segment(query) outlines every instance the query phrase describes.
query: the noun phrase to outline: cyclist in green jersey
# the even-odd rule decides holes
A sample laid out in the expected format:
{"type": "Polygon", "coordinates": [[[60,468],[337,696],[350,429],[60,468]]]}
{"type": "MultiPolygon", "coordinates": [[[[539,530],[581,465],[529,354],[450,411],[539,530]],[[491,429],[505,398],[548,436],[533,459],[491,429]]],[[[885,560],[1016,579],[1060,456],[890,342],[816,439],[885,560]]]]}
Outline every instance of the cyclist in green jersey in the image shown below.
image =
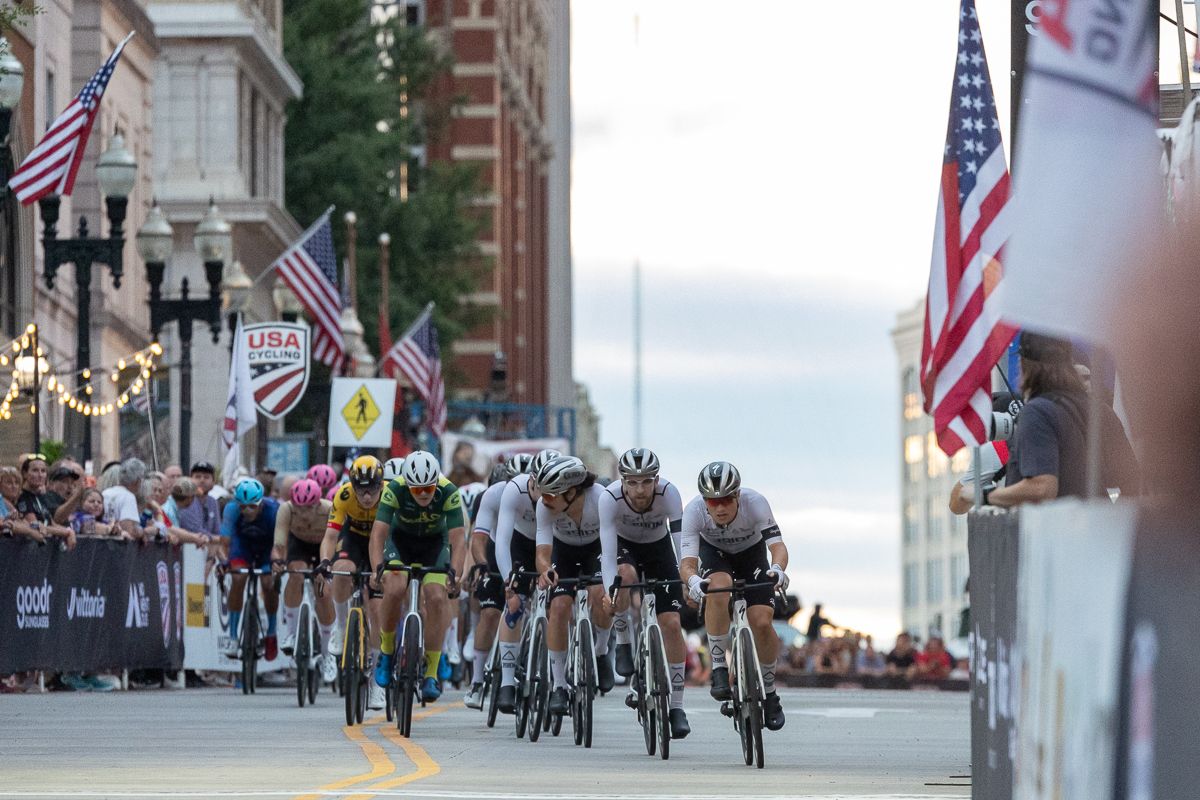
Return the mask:
{"type": "Polygon", "coordinates": [[[395,632],[407,592],[408,574],[401,572],[388,572],[380,577],[385,564],[417,565],[448,570],[447,574],[427,575],[422,582],[422,602],[425,625],[426,670],[421,693],[426,702],[432,702],[442,695],[436,672],[449,619],[448,593],[457,589],[456,570],[460,570],[465,553],[465,518],[458,488],[441,475],[439,464],[433,454],[418,450],[406,458],[399,477],[389,482],[384,490],[371,534],[370,553],[376,584],[381,580],[384,594],[381,609],[381,657],[375,673],[376,684],[386,686],[390,679],[395,648],[395,632]]]}

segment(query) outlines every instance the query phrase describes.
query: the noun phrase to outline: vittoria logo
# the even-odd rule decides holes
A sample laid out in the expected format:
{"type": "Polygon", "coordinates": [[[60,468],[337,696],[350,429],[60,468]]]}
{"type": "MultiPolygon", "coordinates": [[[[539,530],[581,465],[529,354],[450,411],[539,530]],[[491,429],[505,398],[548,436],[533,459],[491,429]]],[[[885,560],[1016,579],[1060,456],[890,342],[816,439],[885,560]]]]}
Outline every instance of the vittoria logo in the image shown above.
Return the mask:
{"type": "Polygon", "coordinates": [[[26,586],[18,587],[16,591],[17,625],[19,629],[30,629],[35,628],[46,629],[50,627],[50,618],[51,596],[54,588],[44,579],[41,586],[26,586]]]}
{"type": "Polygon", "coordinates": [[[85,588],[77,589],[72,586],[70,595],[67,613],[68,620],[80,618],[102,619],[105,614],[106,599],[98,587],[94,594],[85,588]]]}

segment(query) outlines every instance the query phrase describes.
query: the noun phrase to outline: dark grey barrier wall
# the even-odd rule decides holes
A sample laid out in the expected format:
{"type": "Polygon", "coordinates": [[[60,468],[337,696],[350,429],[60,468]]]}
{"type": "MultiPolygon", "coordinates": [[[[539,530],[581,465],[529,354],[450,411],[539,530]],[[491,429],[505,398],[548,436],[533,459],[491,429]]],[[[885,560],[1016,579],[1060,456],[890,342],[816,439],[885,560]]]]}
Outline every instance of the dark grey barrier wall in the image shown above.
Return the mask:
{"type": "Polygon", "coordinates": [[[35,669],[66,671],[136,668],[180,668],[183,658],[183,596],[182,563],[179,551],[166,544],[137,544],[119,541],[81,538],[74,551],[63,551],[55,544],[40,545],[23,539],[0,539],[0,674],[35,669]]]}
{"type": "Polygon", "coordinates": [[[1015,662],[1011,651],[1017,635],[1017,607],[1019,514],[988,510],[981,513],[972,513],[968,520],[968,543],[972,653],[970,674],[972,790],[973,800],[1012,800],[1016,697],[1012,695],[1015,662]]]}

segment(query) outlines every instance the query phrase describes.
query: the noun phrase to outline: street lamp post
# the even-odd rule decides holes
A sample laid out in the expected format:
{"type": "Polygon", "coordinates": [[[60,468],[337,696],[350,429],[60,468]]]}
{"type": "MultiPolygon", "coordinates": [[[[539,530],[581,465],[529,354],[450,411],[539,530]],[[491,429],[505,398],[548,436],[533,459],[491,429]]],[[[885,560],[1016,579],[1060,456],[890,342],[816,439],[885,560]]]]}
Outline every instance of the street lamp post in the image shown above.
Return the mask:
{"type": "Polygon", "coordinates": [[[49,370],[49,366],[44,357],[39,341],[39,329],[35,323],[30,323],[26,329],[26,335],[30,339],[32,355],[19,357],[14,364],[19,389],[30,393],[32,399],[30,409],[33,419],[33,453],[40,453],[40,398],[42,378],[49,370]]]}
{"type": "Polygon", "coordinates": [[[224,308],[231,336],[229,345],[231,360],[234,350],[238,314],[244,310],[246,302],[253,288],[254,283],[245,271],[243,265],[235,259],[230,266],[227,275],[223,278],[221,287],[224,297],[224,308]]]}
{"type": "MultiPolygon", "coordinates": [[[[61,199],[56,194],[45,197],[39,201],[43,222],[44,278],[48,289],[53,290],[56,273],[63,264],[72,263],[75,269],[77,310],[76,370],[81,379],[90,366],[90,313],[92,269],[95,264],[108,265],[115,288],[119,289],[123,272],[122,255],[124,244],[123,224],[126,216],[127,200],[136,180],[137,165],[132,154],[125,148],[122,136],[118,132],[110,142],[109,148],[99,159],[96,170],[101,190],[104,194],[110,229],[108,238],[89,237],[86,218],[80,217],[78,237],[70,239],[59,239],[57,233],[61,199]]],[[[84,424],[82,455],[85,462],[92,458],[92,421],[89,417],[84,424]]]]}
{"type": "MultiPolygon", "coordinates": [[[[13,55],[11,45],[4,37],[0,37],[0,145],[7,149],[11,125],[12,113],[22,95],[24,83],[24,70],[19,60],[13,55]]],[[[0,180],[6,183],[9,178],[8,169],[8,158],[0,159],[0,180]]]]}
{"type": "Polygon", "coordinates": [[[160,292],[166,265],[173,249],[173,230],[157,204],[153,207],[137,237],[139,254],[145,263],[148,281],[152,337],[157,340],[163,326],[170,321],[178,321],[180,348],[180,433],[179,462],[184,465],[189,464],[192,408],[191,353],[193,322],[208,322],[214,345],[219,341],[221,322],[221,279],[225,261],[229,256],[232,245],[228,224],[221,218],[215,204],[210,200],[209,210],[197,228],[194,240],[196,250],[201,256],[209,289],[208,298],[190,299],[188,278],[182,279],[179,299],[163,299],[160,292]]]}

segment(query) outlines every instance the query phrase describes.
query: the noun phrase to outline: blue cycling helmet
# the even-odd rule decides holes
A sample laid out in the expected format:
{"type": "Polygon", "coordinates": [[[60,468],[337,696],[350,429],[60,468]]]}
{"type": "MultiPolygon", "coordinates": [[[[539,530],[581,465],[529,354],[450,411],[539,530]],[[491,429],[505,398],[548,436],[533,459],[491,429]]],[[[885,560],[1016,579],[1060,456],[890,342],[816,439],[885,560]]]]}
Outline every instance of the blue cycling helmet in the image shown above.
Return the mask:
{"type": "Polygon", "coordinates": [[[265,492],[263,484],[256,479],[250,478],[246,478],[238,482],[234,494],[235,500],[239,506],[250,506],[257,505],[262,502],[265,492]]]}

